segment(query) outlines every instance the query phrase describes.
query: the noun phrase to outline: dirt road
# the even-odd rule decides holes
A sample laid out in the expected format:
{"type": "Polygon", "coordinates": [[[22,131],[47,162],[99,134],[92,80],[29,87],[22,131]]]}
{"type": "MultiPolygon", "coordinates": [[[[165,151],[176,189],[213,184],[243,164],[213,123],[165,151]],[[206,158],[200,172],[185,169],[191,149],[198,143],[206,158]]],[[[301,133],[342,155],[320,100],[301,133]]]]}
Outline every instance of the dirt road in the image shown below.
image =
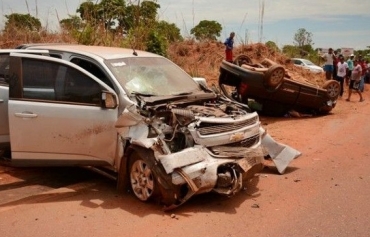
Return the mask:
{"type": "Polygon", "coordinates": [[[249,183],[246,190],[231,198],[227,198],[214,194],[198,195],[183,206],[169,213],[162,211],[159,205],[139,203],[132,195],[118,196],[115,192],[115,182],[82,169],[11,169],[0,166],[0,229],[2,237],[31,236],[90,236],[179,236],[323,236],[370,236],[370,207],[368,199],[370,198],[370,124],[370,90],[364,94],[365,101],[361,103],[357,102],[359,96],[353,95],[351,103],[341,99],[337,106],[329,116],[306,118],[261,118],[263,125],[276,140],[289,145],[302,152],[302,156],[292,162],[284,175],[279,175],[273,165],[268,162],[263,172],[249,183]]]}

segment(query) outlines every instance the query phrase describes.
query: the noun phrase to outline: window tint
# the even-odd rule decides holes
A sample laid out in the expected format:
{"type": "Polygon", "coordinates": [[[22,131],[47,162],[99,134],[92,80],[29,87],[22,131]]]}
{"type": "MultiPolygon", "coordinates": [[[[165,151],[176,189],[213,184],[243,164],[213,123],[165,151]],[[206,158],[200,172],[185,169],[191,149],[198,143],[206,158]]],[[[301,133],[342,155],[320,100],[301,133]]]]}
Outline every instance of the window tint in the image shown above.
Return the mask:
{"type": "Polygon", "coordinates": [[[112,83],[105,74],[98,66],[91,62],[80,58],[79,58],[76,57],[72,59],[71,62],[79,66],[92,74],[98,78],[102,81],[109,86],[114,89],[114,88],[112,83]]]}
{"type": "Polygon", "coordinates": [[[36,60],[28,59],[24,59],[22,64],[23,74],[23,97],[29,99],[54,100],[55,98],[54,86],[55,82],[55,77],[59,67],[58,64],[52,63],[45,61],[36,60]]]}
{"type": "Polygon", "coordinates": [[[102,88],[99,84],[84,74],[75,69],[71,68],[67,68],[65,78],[65,85],[64,94],[65,100],[73,102],[84,103],[88,103],[98,105],[100,105],[100,101],[102,88]]]}
{"type": "Polygon", "coordinates": [[[98,83],[81,72],[73,68],[62,65],[58,63],[46,61],[30,59],[23,59],[23,98],[31,99],[48,100],[66,102],[84,103],[96,105],[100,105],[101,94],[102,88],[98,83]]]}

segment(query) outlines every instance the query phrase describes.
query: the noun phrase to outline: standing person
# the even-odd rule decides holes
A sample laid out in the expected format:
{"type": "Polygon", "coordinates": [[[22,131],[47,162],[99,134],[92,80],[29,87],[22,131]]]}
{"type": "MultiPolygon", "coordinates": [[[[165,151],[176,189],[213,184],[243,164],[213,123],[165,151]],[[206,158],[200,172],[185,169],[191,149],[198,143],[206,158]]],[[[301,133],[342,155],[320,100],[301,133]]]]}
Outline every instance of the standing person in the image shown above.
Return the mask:
{"type": "Polygon", "coordinates": [[[337,74],[337,65],[339,62],[339,57],[343,55],[340,54],[338,58],[337,56],[337,51],[334,51],[333,54],[333,75],[332,79],[336,80],[337,74]]]}
{"type": "Polygon", "coordinates": [[[336,69],[337,67],[337,72],[335,80],[337,80],[340,84],[340,97],[342,97],[344,89],[343,87],[344,83],[344,79],[347,73],[348,67],[347,63],[345,62],[344,61],[344,57],[341,55],[339,58],[339,62],[337,64],[336,69]]]}
{"type": "Polygon", "coordinates": [[[354,54],[351,54],[347,61],[348,69],[346,77],[346,83],[347,87],[349,85],[349,81],[351,77],[352,71],[354,66],[353,61],[354,58],[354,54]]]}
{"type": "Polygon", "coordinates": [[[365,61],[360,54],[359,59],[359,63],[362,69],[361,77],[360,82],[360,88],[359,88],[362,93],[364,90],[365,83],[364,82],[367,69],[367,65],[365,61]]]}
{"type": "Polygon", "coordinates": [[[326,79],[329,80],[332,78],[333,68],[333,62],[334,58],[333,49],[331,48],[329,48],[328,52],[321,56],[325,61],[324,66],[324,70],[326,73],[326,79]]]}
{"type": "Polygon", "coordinates": [[[233,49],[234,39],[235,33],[233,32],[231,32],[229,38],[227,38],[225,42],[224,43],[224,44],[226,47],[225,51],[226,55],[226,61],[231,62],[233,62],[233,49]]]}
{"type": "Polygon", "coordinates": [[[360,102],[364,101],[364,100],[361,93],[359,89],[359,85],[362,71],[362,69],[357,59],[355,60],[354,61],[354,69],[353,69],[351,78],[349,86],[349,92],[348,97],[346,100],[346,101],[350,101],[352,90],[355,90],[360,96],[360,102]]]}

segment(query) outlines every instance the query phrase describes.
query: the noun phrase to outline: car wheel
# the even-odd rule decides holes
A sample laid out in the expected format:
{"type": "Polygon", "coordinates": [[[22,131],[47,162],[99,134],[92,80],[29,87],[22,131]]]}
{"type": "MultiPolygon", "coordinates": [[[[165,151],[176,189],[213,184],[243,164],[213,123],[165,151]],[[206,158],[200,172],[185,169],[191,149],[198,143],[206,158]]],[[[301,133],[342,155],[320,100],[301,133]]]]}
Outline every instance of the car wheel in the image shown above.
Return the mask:
{"type": "Polygon", "coordinates": [[[235,60],[234,59],[233,63],[239,66],[241,66],[243,64],[252,64],[252,61],[248,56],[244,55],[241,55],[237,56],[235,60]]]}
{"type": "Polygon", "coordinates": [[[272,65],[272,66],[268,68],[268,69],[265,73],[265,85],[269,86],[270,87],[277,88],[283,81],[285,74],[285,70],[282,66],[278,65],[272,65]]]}
{"type": "Polygon", "coordinates": [[[340,93],[340,86],[339,82],[338,82],[334,80],[328,80],[330,81],[326,81],[322,87],[327,90],[327,94],[329,98],[334,100],[337,99],[340,93]]]}
{"type": "Polygon", "coordinates": [[[159,192],[159,188],[154,174],[148,164],[135,152],[130,156],[129,173],[130,184],[133,194],[140,200],[145,202],[150,200],[156,197],[159,192]]]}

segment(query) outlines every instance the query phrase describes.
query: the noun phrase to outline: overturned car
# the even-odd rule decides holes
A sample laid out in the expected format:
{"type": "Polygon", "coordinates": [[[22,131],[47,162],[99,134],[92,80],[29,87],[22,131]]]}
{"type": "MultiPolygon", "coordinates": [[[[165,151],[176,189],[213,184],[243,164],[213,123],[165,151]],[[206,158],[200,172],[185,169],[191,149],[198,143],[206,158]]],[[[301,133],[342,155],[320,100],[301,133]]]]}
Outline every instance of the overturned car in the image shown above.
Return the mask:
{"type": "Polygon", "coordinates": [[[254,63],[247,55],[240,55],[231,63],[224,60],[221,65],[220,69],[219,84],[220,88],[224,95],[231,99],[247,104],[253,102],[259,106],[249,106],[255,110],[265,115],[281,116],[292,110],[296,110],[300,112],[316,114],[328,114],[336,105],[340,90],[340,84],[334,80],[328,80],[322,87],[305,82],[298,81],[291,78],[285,71],[284,67],[271,60],[266,59],[259,63],[254,63]]]}
{"type": "Polygon", "coordinates": [[[274,141],[261,127],[258,114],[250,111],[247,106],[229,99],[207,88],[204,80],[192,78],[175,64],[163,57],[146,52],[119,48],[76,45],[54,45],[26,45],[17,50],[4,50],[0,52],[1,63],[0,67],[4,80],[0,80],[0,116],[9,119],[1,121],[3,129],[0,134],[0,152],[10,164],[21,166],[44,165],[76,165],[93,167],[101,172],[112,173],[117,180],[117,187],[119,191],[131,190],[136,197],[142,201],[148,201],[157,198],[166,205],[166,209],[172,209],[184,203],[193,195],[212,191],[225,195],[233,195],[242,189],[244,180],[249,178],[262,169],[264,156],[268,153],[273,159],[280,173],[284,172],[290,161],[301,154],[297,151],[274,141]]]}

